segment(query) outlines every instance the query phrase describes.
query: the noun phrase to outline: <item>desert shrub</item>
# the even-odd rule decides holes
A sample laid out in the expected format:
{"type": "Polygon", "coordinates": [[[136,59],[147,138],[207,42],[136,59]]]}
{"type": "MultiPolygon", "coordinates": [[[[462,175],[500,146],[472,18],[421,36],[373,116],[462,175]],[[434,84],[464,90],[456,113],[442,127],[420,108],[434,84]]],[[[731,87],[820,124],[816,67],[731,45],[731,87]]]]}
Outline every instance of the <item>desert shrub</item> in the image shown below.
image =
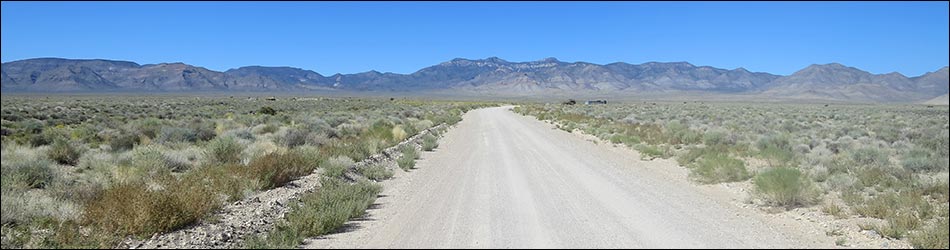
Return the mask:
{"type": "Polygon", "coordinates": [[[795,154],[788,135],[771,135],[760,138],[756,143],[756,147],[759,151],[760,157],[764,159],[773,167],[788,167],[795,159],[795,154]]]}
{"type": "Polygon", "coordinates": [[[814,185],[811,180],[802,174],[800,170],[792,168],[782,167],[770,169],[758,174],[753,180],[754,187],[756,192],[761,195],[769,202],[774,205],[789,207],[808,205],[816,198],[817,194],[814,189],[814,185]]]}
{"type": "Polygon", "coordinates": [[[264,124],[256,128],[256,133],[259,134],[268,134],[277,132],[279,128],[277,125],[273,124],[264,124]]]}
{"type": "Polygon", "coordinates": [[[108,140],[109,144],[112,150],[116,152],[121,152],[125,151],[130,150],[139,143],[139,138],[135,135],[127,133],[119,133],[114,136],[108,140]]]}
{"type": "Polygon", "coordinates": [[[218,164],[201,167],[185,173],[181,178],[181,182],[197,186],[206,186],[219,195],[223,195],[226,201],[231,202],[237,201],[251,194],[255,191],[259,190],[262,185],[261,178],[254,173],[250,171],[248,167],[234,164],[228,165],[218,164]]]}
{"type": "Polygon", "coordinates": [[[415,131],[423,131],[435,125],[432,121],[428,120],[420,120],[413,123],[412,126],[413,127],[415,131]]]}
{"type": "Polygon", "coordinates": [[[700,183],[709,184],[728,182],[735,182],[747,180],[751,177],[742,160],[736,159],[724,154],[711,154],[702,157],[691,170],[691,176],[700,183]]]}
{"type": "Polygon", "coordinates": [[[418,153],[414,147],[410,145],[406,144],[398,148],[402,155],[396,160],[399,167],[405,171],[415,168],[415,160],[419,157],[418,153]]]}
{"type": "Polygon", "coordinates": [[[393,137],[393,140],[397,142],[402,141],[408,138],[409,134],[404,128],[402,125],[398,125],[393,127],[391,133],[393,137]]]}
{"type": "Polygon", "coordinates": [[[663,158],[667,157],[670,153],[668,147],[664,147],[656,146],[645,144],[637,144],[634,148],[641,153],[642,158],[647,160],[651,160],[657,158],[663,158]]]}
{"type": "Polygon", "coordinates": [[[193,130],[188,128],[172,127],[162,127],[155,141],[159,143],[166,144],[170,143],[193,142],[197,141],[198,137],[197,133],[193,130]]]}
{"type": "Polygon", "coordinates": [[[933,156],[932,153],[927,150],[915,148],[904,155],[901,164],[904,169],[914,172],[938,172],[946,170],[946,163],[938,158],[933,156]]]}
{"type": "Polygon", "coordinates": [[[323,170],[323,175],[328,177],[335,178],[341,177],[346,171],[349,167],[355,164],[353,160],[343,155],[331,158],[320,166],[323,170]]]}
{"type": "Polygon", "coordinates": [[[307,144],[310,133],[306,131],[298,129],[291,129],[279,140],[285,146],[291,148],[307,144]]]}
{"type": "Polygon", "coordinates": [[[165,149],[161,147],[153,145],[148,145],[150,146],[138,147],[128,153],[128,158],[120,161],[123,165],[137,169],[147,173],[148,177],[153,178],[169,174],[171,172],[181,172],[187,169],[189,165],[183,165],[180,163],[174,161],[165,155],[165,149]]]}
{"type": "MultiPolygon", "coordinates": [[[[196,141],[208,141],[216,137],[215,124],[211,122],[205,122],[201,120],[197,120],[190,123],[189,127],[194,133],[196,141]]],[[[243,139],[249,139],[248,137],[243,139]]]]}
{"type": "Polygon", "coordinates": [[[703,137],[703,143],[708,146],[730,145],[734,145],[736,143],[734,138],[733,138],[725,131],[718,130],[716,131],[711,131],[706,133],[703,137]]]}
{"type": "Polygon", "coordinates": [[[53,143],[47,152],[47,156],[51,159],[55,161],[60,164],[69,165],[76,165],[77,162],[82,153],[80,149],[75,145],[69,141],[65,140],[58,140],[53,143]]]}
{"type": "Polygon", "coordinates": [[[30,149],[17,146],[4,148],[2,162],[2,186],[7,187],[32,188],[43,188],[50,184],[54,179],[55,173],[51,166],[53,163],[30,149]]]}
{"type": "Polygon", "coordinates": [[[218,137],[208,143],[206,147],[208,154],[208,158],[219,163],[226,164],[237,163],[241,163],[241,154],[245,147],[239,143],[234,139],[230,137],[218,137]]]}
{"type": "Polygon", "coordinates": [[[383,120],[378,120],[369,127],[365,133],[364,136],[375,138],[385,141],[389,141],[389,142],[393,141],[393,125],[387,121],[383,120]]]}
{"type": "Polygon", "coordinates": [[[257,112],[259,114],[270,115],[272,116],[277,114],[277,112],[274,108],[267,106],[263,106],[265,107],[261,107],[257,112]]]}
{"type": "Polygon", "coordinates": [[[843,173],[837,173],[829,176],[825,182],[823,183],[827,189],[831,190],[842,191],[852,189],[858,181],[858,179],[851,175],[843,173]]]}
{"type": "Polygon", "coordinates": [[[199,185],[188,185],[188,183],[176,183],[163,190],[151,190],[144,184],[119,184],[106,189],[99,199],[95,199],[86,206],[84,213],[84,221],[100,230],[108,232],[114,232],[118,235],[126,235],[149,236],[155,233],[164,232],[177,229],[192,223],[203,217],[220,205],[218,200],[214,196],[212,191],[199,185]]]}
{"type": "Polygon", "coordinates": [[[134,130],[138,135],[143,135],[149,138],[156,138],[160,131],[163,126],[162,120],[155,118],[147,118],[143,119],[134,121],[130,124],[134,130]]]}
{"type": "Polygon", "coordinates": [[[356,169],[357,172],[363,176],[371,180],[377,181],[381,181],[392,177],[394,173],[383,165],[379,163],[373,164],[367,164],[359,166],[356,169]]]}
{"type": "Polygon", "coordinates": [[[883,166],[887,166],[889,163],[889,155],[885,152],[879,149],[870,147],[863,147],[854,150],[850,152],[851,158],[855,163],[861,166],[878,167],[883,166]]]}
{"type": "Polygon", "coordinates": [[[436,137],[430,134],[429,134],[422,136],[422,147],[423,151],[432,151],[439,146],[438,142],[436,137]]]}
{"type": "Polygon", "coordinates": [[[350,219],[359,217],[364,215],[367,208],[374,203],[382,187],[376,184],[363,181],[353,184],[349,184],[337,179],[325,178],[321,180],[322,186],[315,192],[302,197],[300,203],[294,206],[291,212],[287,214],[286,219],[278,224],[274,230],[268,233],[266,237],[252,238],[245,243],[245,247],[258,249],[263,248],[294,248],[299,246],[305,238],[328,234],[341,227],[350,219]]]}
{"type": "Polygon", "coordinates": [[[688,147],[684,153],[677,155],[676,159],[678,163],[682,166],[687,166],[695,162],[702,157],[707,156],[722,154],[728,154],[728,150],[724,147],[720,146],[709,146],[705,147],[688,147]]]}
{"type": "Polygon", "coordinates": [[[910,242],[914,248],[921,249],[946,249],[950,248],[950,225],[948,225],[948,219],[945,217],[940,219],[935,223],[909,236],[910,242]]]}
{"type": "Polygon", "coordinates": [[[44,192],[37,190],[18,190],[4,189],[2,192],[2,209],[0,209],[0,221],[3,225],[14,224],[28,224],[38,219],[49,218],[53,218],[59,220],[71,220],[79,218],[81,212],[79,205],[62,198],[53,197],[44,192]]]}
{"type": "Polygon", "coordinates": [[[866,217],[882,219],[886,219],[900,215],[913,215],[923,219],[928,219],[933,216],[934,210],[933,206],[918,193],[908,192],[900,193],[888,192],[874,197],[869,200],[862,199],[851,201],[853,209],[857,214],[866,217]]]}
{"type": "Polygon", "coordinates": [[[833,202],[829,202],[829,203],[824,204],[821,209],[822,212],[826,214],[831,215],[838,219],[844,219],[848,217],[848,212],[847,214],[846,208],[833,202]]]}
{"type": "Polygon", "coordinates": [[[638,137],[634,136],[627,135],[621,134],[616,134],[610,137],[610,141],[613,143],[617,143],[624,144],[628,146],[631,146],[636,145],[641,143],[641,141],[638,137]]]}
{"type": "Polygon", "coordinates": [[[258,158],[250,162],[247,166],[253,175],[260,179],[261,188],[265,190],[281,186],[289,182],[297,177],[309,174],[317,165],[312,162],[296,151],[292,151],[285,153],[271,153],[258,158]]]}

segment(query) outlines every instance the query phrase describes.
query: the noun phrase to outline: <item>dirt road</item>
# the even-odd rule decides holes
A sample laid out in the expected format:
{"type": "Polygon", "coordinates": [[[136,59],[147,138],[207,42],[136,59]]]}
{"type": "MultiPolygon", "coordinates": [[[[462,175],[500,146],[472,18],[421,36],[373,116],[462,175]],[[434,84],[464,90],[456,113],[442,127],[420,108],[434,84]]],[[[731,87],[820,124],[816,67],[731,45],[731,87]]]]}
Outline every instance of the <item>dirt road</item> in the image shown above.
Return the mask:
{"type": "Polygon", "coordinates": [[[683,181],[671,181],[668,173],[644,168],[638,157],[625,150],[605,150],[606,145],[599,145],[575,135],[553,129],[552,125],[516,114],[504,107],[470,111],[459,125],[447,133],[436,152],[425,152],[412,173],[398,173],[394,179],[384,182],[385,191],[366,219],[350,223],[346,231],[306,241],[305,248],[779,248],[830,247],[811,239],[803,240],[802,234],[729,206],[683,181]]]}

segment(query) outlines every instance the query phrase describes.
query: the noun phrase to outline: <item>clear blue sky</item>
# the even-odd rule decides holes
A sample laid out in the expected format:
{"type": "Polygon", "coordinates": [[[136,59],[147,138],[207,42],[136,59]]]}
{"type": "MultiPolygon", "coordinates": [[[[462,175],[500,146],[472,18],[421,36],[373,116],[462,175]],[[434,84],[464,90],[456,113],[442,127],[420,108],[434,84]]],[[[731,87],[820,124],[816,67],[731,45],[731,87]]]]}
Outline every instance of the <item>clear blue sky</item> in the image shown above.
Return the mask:
{"type": "Polygon", "coordinates": [[[730,69],[741,67],[751,70],[786,75],[812,64],[836,62],[877,73],[899,72],[913,77],[949,65],[948,2],[502,2],[101,2],[2,2],[2,62],[38,57],[97,58],[135,61],[139,63],[181,62],[218,70],[250,65],[290,66],[313,70],[325,75],[369,71],[407,73],[457,57],[475,59],[495,56],[511,61],[532,61],[552,56],[565,61],[582,61],[602,64],[620,61],[632,63],[681,61],[730,69]]]}

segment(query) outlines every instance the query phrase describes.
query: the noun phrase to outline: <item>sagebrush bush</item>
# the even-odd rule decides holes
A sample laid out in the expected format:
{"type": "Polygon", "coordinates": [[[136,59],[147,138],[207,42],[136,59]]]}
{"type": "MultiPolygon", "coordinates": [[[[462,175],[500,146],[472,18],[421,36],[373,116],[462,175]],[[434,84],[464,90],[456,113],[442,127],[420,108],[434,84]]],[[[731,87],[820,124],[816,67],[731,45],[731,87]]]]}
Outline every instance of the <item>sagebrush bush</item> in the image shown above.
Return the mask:
{"type": "Polygon", "coordinates": [[[634,148],[641,153],[643,159],[651,160],[657,158],[665,158],[670,153],[668,147],[663,147],[644,144],[637,144],[634,148]]]}
{"type": "Polygon", "coordinates": [[[852,201],[853,210],[860,215],[866,217],[882,219],[887,219],[902,214],[912,214],[922,219],[928,219],[933,216],[934,210],[933,206],[922,197],[919,193],[907,192],[902,193],[888,192],[883,194],[875,196],[867,201],[863,199],[852,201]]]}
{"type": "Polygon", "coordinates": [[[181,177],[181,182],[191,185],[198,185],[205,186],[219,195],[223,195],[228,202],[233,202],[242,199],[247,196],[260,189],[263,184],[261,184],[261,177],[251,170],[246,166],[234,164],[227,165],[221,164],[200,167],[186,173],[181,177]]]}
{"type": "Polygon", "coordinates": [[[198,220],[220,205],[213,192],[204,186],[200,185],[188,185],[188,183],[176,183],[163,190],[151,190],[144,184],[119,184],[106,189],[99,199],[94,200],[85,207],[84,218],[85,222],[106,232],[113,232],[119,235],[128,235],[149,236],[155,233],[166,232],[180,228],[198,220]]]}
{"type": "Polygon", "coordinates": [[[135,145],[139,144],[139,137],[133,134],[124,133],[120,133],[110,140],[109,144],[112,150],[118,152],[127,151],[133,149],[135,145]]]}
{"type": "Polygon", "coordinates": [[[81,211],[79,205],[62,198],[52,197],[49,193],[42,190],[28,190],[28,191],[9,189],[4,189],[0,195],[2,195],[2,209],[0,209],[0,223],[7,225],[13,223],[24,224],[28,224],[38,219],[49,218],[53,218],[61,221],[78,219],[81,211]]]}
{"type": "Polygon", "coordinates": [[[51,166],[55,164],[31,149],[18,146],[9,146],[3,150],[2,163],[2,186],[7,187],[32,188],[43,188],[48,185],[54,180],[55,173],[51,166]]]}
{"type": "Polygon", "coordinates": [[[409,134],[404,128],[402,125],[398,125],[393,127],[391,132],[394,141],[399,142],[404,140],[408,138],[409,134]]]}
{"type": "Polygon", "coordinates": [[[909,236],[909,239],[912,246],[917,249],[946,249],[950,248],[950,227],[947,217],[941,218],[935,223],[909,236]]]}
{"type": "Polygon", "coordinates": [[[331,158],[321,165],[319,166],[324,170],[323,175],[333,178],[337,178],[342,177],[346,170],[356,163],[353,160],[343,155],[331,158]]]}
{"type": "Polygon", "coordinates": [[[718,130],[716,131],[711,131],[704,134],[703,139],[703,143],[708,146],[731,145],[736,144],[735,139],[730,136],[727,131],[718,130]]]}
{"type": "Polygon", "coordinates": [[[399,150],[402,155],[396,160],[399,167],[405,171],[407,171],[415,168],[415,160],[419,158],[418,153],[414,146],[413,146],[407,144],[400,147],[399,150]]]}
{"type": "Polygon", "coordinates": [[[774,205],[788,207],[802,206],[811,204],[817,195],[814,189],[814,185],[811,180],[802,174],[800,170],[792,168],[781,167],[767,170],[757,175],[753,180],[755,191],[761,195],[769,202],[774,205]]]}
{"type": "Polygon", "coordinates": [[[732,158],[725,154],[710,154],[702,157],[691,169],[690,175],[696,180],[701,183],[708,184],[712,184],[728,182],[735,182],[747,180],[751,177],[743,161],[738,159],[732,158]]]}
{"type": "Polygon", "coordinates": [[[368,178],[368,179],[376,181],[380,181],[391,178],[394,174],[393,172],[384,166],[380,163],[375,163],[371,164],[362,165],[356,168],[356,171],[363,176],[368,178]]]}
{"type": "Polygon", "coordinates": [[[932,153],[925,149],[915,148],[906,153],[901,161],[901,166],[908,171],[917,172],[938,172],[947,170],[946,167],[946,159],[941,160],[941,159],[934,157],[932,153]]]}
{"type": "Polygon", "coordinates": [[[281,186],[289,182],[295,178],[306,175],[313,171],[317,165],[296,151],[292,151],[285,153],[271,153],[258,158],[250,162],[247,166],[253,175],[260,179],[261,188],[265,190],[281,186]]]}
{"type": "Polygon", "coordinates": [[[298,129],[290,129],[279,141],[285,146],[291,148],[307,144],[310,133],[306,131],[298,129]]]}
{"type": "Polygon", "coordinates": [[[172,127],[167,127],[162,127],[160,131],[155,140],[157,142],[163,144],[173,143],[190,142],[194,142],[198,140],[197,133],[193,130],[188,128],[172,127]]]}
{"type": "Polygon", "coordinates": [[[430,134],[429,134],[422,136],[422,147],[423,151],[432,151],[439,146],[438,142],[436,137],[430,134]]]}
{"type": "Polygon", "coordinates": [[[242,159],[241,154],[245,147],[239,143],[234,139],[230,137],[218,137],[209,142],[206,147],[208,154],[208,158],[219,163],[226,164],[240,163],[242,159]]]}
{"type": "Polygon", "coordinates": [[[72,143],[66,140],[58,140],[52,144],[47,152],[47,156],[51,159],[55,161],[60,164],[69,165],[73,166],[77,164],[82,152],[72,143]]]}
{"type": "Polygon", "coordinates": [[[337,179],[329,178],[323,178],[321,187],[315,192],[304,196],[298,204],[293,207],[291,212],[287,214],[286,219],[278,224],[274,230],[268,233],[266,237],[252,238],[245,243],[244,247],[257,249],[268,248],[296,248],[301,244],[303,239],[331,233],[344,225],[349,219],[363,216],[367,208],[374,203],[382,188],[378,184],[362,181],[353,184],[349,184],[337,179]]]}
{"type": "Polygon", "coordinates": [[[861,166],[873,167],[877,167],[886,166],[890,163],[888,158],[889,156],[887,153],[879,149],[870,147],[863,147],[854,150],[850,152],[851,157],[853,161],[861,166]]]}
{"type": "Polygon", "coordinates": [[[261,107],[257,112],[259,114],[270,115],[272,116],[277,114],[277,112],[274,108],[267,106],[263,106],[265,107],[261,107]]]}

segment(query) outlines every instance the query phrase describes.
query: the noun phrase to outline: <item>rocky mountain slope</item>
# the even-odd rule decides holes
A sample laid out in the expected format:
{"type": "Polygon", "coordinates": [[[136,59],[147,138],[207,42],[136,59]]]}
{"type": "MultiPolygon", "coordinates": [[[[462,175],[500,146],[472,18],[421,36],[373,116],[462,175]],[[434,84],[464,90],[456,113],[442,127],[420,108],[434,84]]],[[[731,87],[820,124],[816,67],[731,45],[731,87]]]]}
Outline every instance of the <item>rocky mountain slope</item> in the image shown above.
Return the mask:
{"type": "Polygon", "coordinates": [[[39,58],[3,63],[0,87],[4,92],[65,92],[142,91],[146,92],[231,91],[259,92],[270,91],[325,91],[330,90],[415,92],[456,90],[467,93],[496,94],[603,93],[621,94],[630,93],[675,93],[682,91],[716,94],[747,94],[771,98],[830,100],[877,102],[923,102],[948,92],[948,67],[916,77],[907,77],[898,73],[876,75],[859,69],[838,64],[812,65],[788,76],[749,71],[742,68],[730,70],[704,66],[696,66],[686,62],[630,64],[621,62],[604,65],[582,62],[563,62],[553,58],[527,62],[511,62],[495,57],[478,60],[456,59],[421,69],[411,74],[382,73],[375,71],[353,74],[337,74],[325,76],[313,71],[296,68],[251,66],[219,72],[181,63],[169,63],[142,65],[132,62],[104,60],[80,60],[53,58],[39,58]]]}

